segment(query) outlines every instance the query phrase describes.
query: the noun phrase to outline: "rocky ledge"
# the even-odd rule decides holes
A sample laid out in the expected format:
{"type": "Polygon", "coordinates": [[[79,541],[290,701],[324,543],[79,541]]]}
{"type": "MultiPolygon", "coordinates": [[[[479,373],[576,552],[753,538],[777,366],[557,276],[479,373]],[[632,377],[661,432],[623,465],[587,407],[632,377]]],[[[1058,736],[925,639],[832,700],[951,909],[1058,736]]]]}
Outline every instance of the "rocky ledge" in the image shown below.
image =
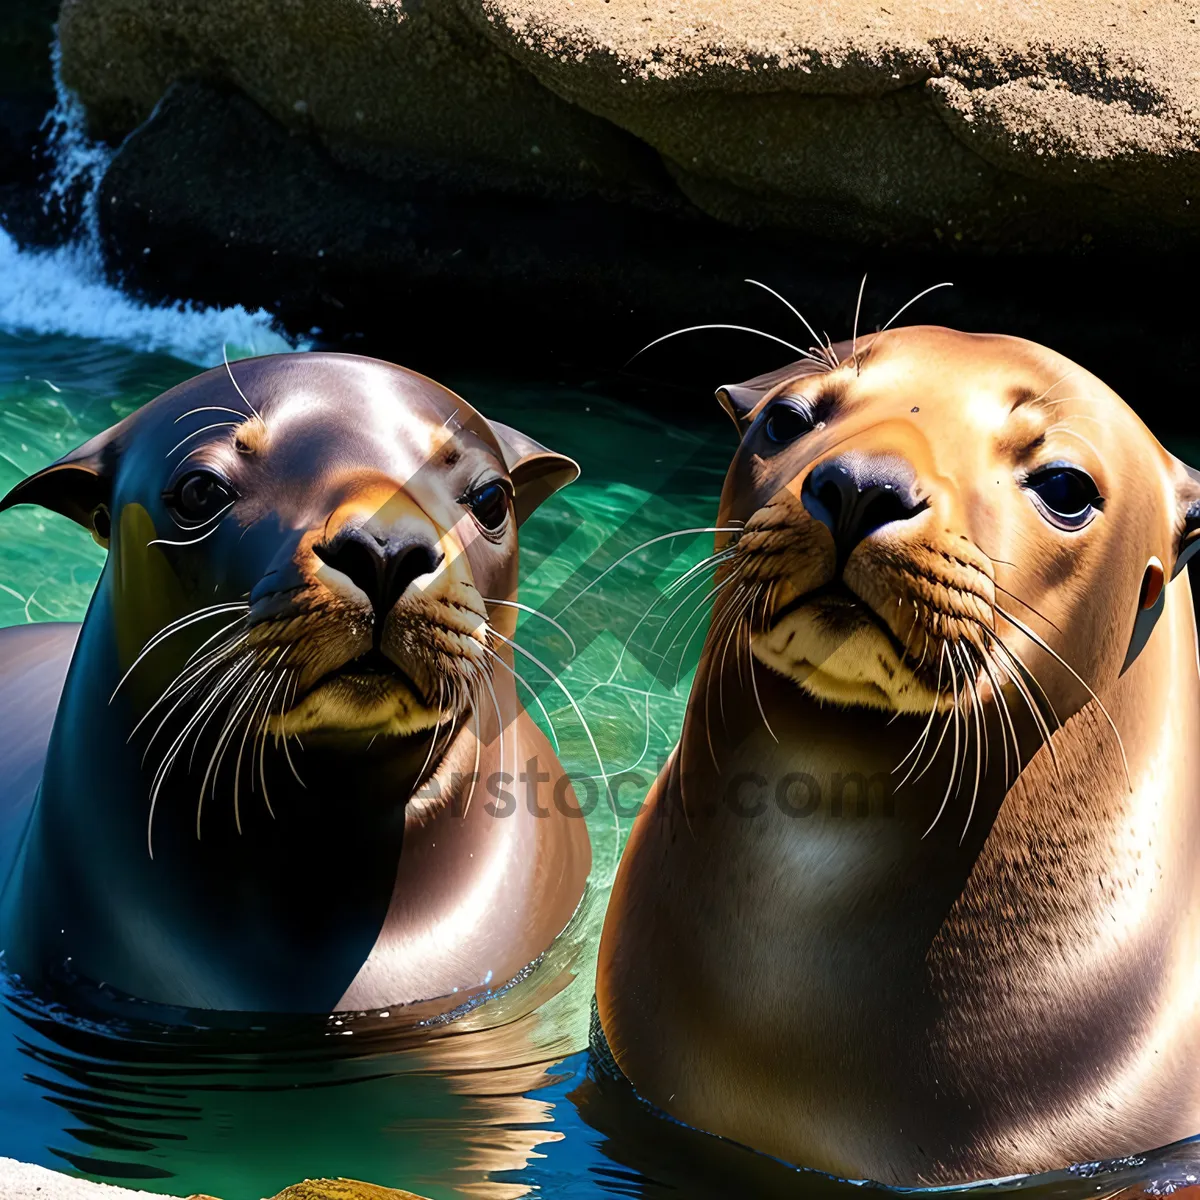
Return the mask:
{"type": "Polygon", "coordinates": [[[1055,248],[1097,240],[1150,244],[1191,240],[1200,230],[1200,41],[1196,6],[1184,0],[1030,0],[841,0],[768,0],[748,5],[719,0],[289,0],[65,0],[60,18],[64,78],[83,98],[98,132],[120,138],[148,118],[174,81],[197,79],[234,87],[289,131],[311,137],[335,162],[411,186],[418,179],[543,195],[592,196],[669,206],[685,202],[725,223],[782,228],[861,242],[933,247],[948,240],[988,249],[1055,248]]]}

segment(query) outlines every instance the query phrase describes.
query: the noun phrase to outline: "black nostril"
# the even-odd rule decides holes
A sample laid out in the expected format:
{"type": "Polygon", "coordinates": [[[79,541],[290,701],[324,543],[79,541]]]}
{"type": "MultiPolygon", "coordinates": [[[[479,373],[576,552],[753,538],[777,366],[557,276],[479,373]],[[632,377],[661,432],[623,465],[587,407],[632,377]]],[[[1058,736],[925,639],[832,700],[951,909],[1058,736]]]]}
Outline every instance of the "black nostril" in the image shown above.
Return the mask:
{"type": "Polygon", "coordinates": [[[363,535],[356,529],[339,535],[329,542],[316,545],[313,552],[326,564],[345,575],[371,599],[373,606],[381,590],[385,564],[382,548],[373,539],[363,535]]]}
{"type": "Polygon", "coordinates": [[[904,460],[892,457],[870,458],[854,453],[821,463],[810,473],[803,486],[801,498],[805,508],[832,531],[840,559],[843,563],[856,546],[873,532],[891,523],[912,518],[927,507],[926,501],[917,498],[915,474],[904,460]]]}
{"type": "Polygon", "coordinates": [[[385,579],[382,612],[387,613],[404,594],[416,579],[435,570],[440,563],[443,556],[439,547],[421,541],[397,547],[388,557],[388,566],[385,579]]]}
{"type": "MultiPolygon", "coordinates": [[[[377,617],[382,618],[389,612],[417,578],[436,570],[444,557],[439,546],[422,538],[378,538],[356,527],[339,534],[331,541],[314,546],[314,553],[326,564],[345,575],[366,594],[377,617]]],[[[383,626],[381,619],[376,622],[377,630],[383,626]]]]}
{"type": "MultiPolygon", "coordinates": [[[[814,490],[819,501],[830,517],[835,528],[840,522],[843,508],[843,487],[832,479],[827,479],[814,490]]],[[[849,500],[853,504],[853,495],[849,500]]]]}
{"type": "Polygon", "coordinates": [[[885,486],[868,490],[863,496],[859,509],[856,532],[860,540],[876,530],[895,521],[906,520],[922,509],[923,505],[912,505],[892,488],[885,486]]]}

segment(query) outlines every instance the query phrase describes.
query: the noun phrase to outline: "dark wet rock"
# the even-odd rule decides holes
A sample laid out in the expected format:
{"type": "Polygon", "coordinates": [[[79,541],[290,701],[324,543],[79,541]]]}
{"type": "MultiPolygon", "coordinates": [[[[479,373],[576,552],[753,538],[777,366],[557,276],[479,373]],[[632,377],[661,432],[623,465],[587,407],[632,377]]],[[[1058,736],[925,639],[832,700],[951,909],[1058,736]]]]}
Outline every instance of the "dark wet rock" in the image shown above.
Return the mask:
{"type": "Polygon", "coordinates": [[[47,165],[43,153],[43,121],[54,102],[51,51],[58,0],[6,0],[0,7],[0,226],[24,240],[37,240],[48,235],[48,222],[40,201],[39,184],[47,165]]]}

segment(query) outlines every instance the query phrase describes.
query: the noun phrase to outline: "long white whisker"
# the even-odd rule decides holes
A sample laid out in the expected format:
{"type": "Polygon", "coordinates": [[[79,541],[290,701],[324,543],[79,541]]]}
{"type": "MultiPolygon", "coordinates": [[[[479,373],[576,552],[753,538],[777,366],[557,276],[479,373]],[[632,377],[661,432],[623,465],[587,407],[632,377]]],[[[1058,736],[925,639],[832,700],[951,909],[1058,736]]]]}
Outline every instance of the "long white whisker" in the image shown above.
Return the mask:
{"type": "Polygon", "coordinates": [[[867,276],[865,272],[859,289],[855,312],[852,333],[852,358],[855,368],[856,375],[860,373],[861,365],[857,356],[857,336],[861,307],[867,276]]]}
{"type": "Polygon", "coordinates": [[[247,419],[245,414],[240,411],[224,406],[216,405],[214,406],[202,406],[191,409],[177,417],[173,423],[177,424],[189,417],[201,412],[223,412],[238,417],[240,425],[247,419]]]}
{"type": "MultiPolygon", "coordinates": [[[[218,523],[198,538],[183,540],[153,539],[147,543],[147,547],[157,545],[166,545],[180,547],[192,546],[200,543],[218,531],[222,526],[218,523]]],[[[237,501],[233,501],[210,519],[216,520],[231,508],[237,501]]]]}
{"type": "Polygon", "coordinates": [[[1111,728],[1118,745],[1129,790],[1133,791],[1132,782],[1123,741],[1114,721],[1096,692],[1069,663],[1032,629],[997,605],[996,610],[1001,616],[1062,665],[1086,690],[1096,703],[1111,728]]]}
{"type": "Polygon", "coordinates": [[[222,348],[224,365],[231,383],[239,396],[255,417],[260,417],[259,412],[249,400],[238,384],[233,374],[228,357],[226,345],[223,343],[222,348]]]}
{"type": "MultiPolygon", "coordinates": [[[[579,706],[570,692],[555,673],[530,652],[504,636],[494,631],[496,637],[515,651],[528,659],[548,676],[562,692],[573,710],[583,729],[596,760],[603,786],[613,812],[617,850],[619,851],[620,837],[620,828],[619,815],[610,792],[608,776],[606,772],[594,738],[579,706]]],[[[617,859],[614,857],[614,872],[617,859]]]]}
{"type": "Polygon", "coordinates": [[[484,647],[486,653],[498,662],[519,682],[527,689],[540,710],[548,728],[556,753],[558,753],[560,748],[553,724],[543,703],[532,685],[521,675],[517,672],[499,655],[488,647],[484,647]]]}
{"type": "Polygon", "coordinates": [[[558,621],[537,609],[518,602],[487,597],[483,597],[485,603],[499,605],[513,608],[537,617],[547,622],[563,636],[571,647],[571,656],[575,657],[577,653],[577,647],[572,637],[558,621]]]}
{"type": "MultiPolygon", "coordinates": [[[[244,610],[248,610],[248,605],[239,602],[216,605],[188,614],[170,623],[149,639],[132,664],[124,674],[107,702],[111,704],[122,687],[136,668],[151,651],[176,632],[192,624],[226,612],[244,610]]],[[[238,622],[235,621],[224,627],[210,641],[238,622]]]]}
{"type": "MultiPolygon", "coordinates": [[[[745,283],[758,287],[772,295],[787,307],[802,323],[808,331],[818,346],[822,344],[822,340],[813,327],[796,307],[776,290],[755,279],[744,279],[745,283]]],[[[808,352],[802,352],[805,357],[822,365],[827,365],[824,360],[808,352]]]]}
{"type": "Polygon", "coordinates": [[[619,558],[576,594],[557,614],[559,618],[574,605],[580,598],[594,587],[609,574],[632,556],[653,545],[679,537],[711,533],[734,533],[741,534],[744,529],[740,526],[728,526],[724,527],[700,527],[674,531],[670,533],[657,536],[631,549],[619,558]]]}
{"type": "Polygon", "coordinates": [[[920,292],[900,308],[881,328],[880,332],[888,329],[899,316],[911,306],[925,296],[936,290],[941,288],[954,286],[952,282],[947,281],[932,286],[920,292]]]}
{"type": "Polygon", "coordinates": [[[240,426],[241,422],[226,421],[207,424],[191,432],[181,439],[165,453],[164,457],[168,457],[190,440],[214,429],[240,426]]]}
{"type": "Polygon", "coordinates": [[[813,358],[809,352],[793,344],[775,336],[753,328],[739,325],[719,323],[700,325],[679,329],[654,340],[641,348],[627,361],[631,361],[652,347],[674,337],[693,332],[709,330],[728,330],[751,333],[784,346],[805,358],[813,358]]]}
{"type": "Polygon", "coordinates": [[[958,681],[952,652],[948,659],[951,675],[951,682],[953,690],[953,707],[950,712],[954,722],[954,756],[951,767],[950,776],[941,804],[929,826],[923,834],[921,840],[928,836],[939,821],[951,796],[958,770],[960,734],[958,706],[959,702],[958,681]]]}

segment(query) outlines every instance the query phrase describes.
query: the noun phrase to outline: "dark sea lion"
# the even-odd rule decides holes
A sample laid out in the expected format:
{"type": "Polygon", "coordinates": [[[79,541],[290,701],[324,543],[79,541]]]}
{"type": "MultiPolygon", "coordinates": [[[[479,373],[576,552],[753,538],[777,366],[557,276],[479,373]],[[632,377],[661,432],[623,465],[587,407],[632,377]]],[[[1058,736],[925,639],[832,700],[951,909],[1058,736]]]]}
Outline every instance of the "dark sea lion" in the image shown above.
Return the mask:
{"type": "Polygon", "coordinates": [[[919,327],[888,331],[719,394],[742,434],[720,501],[720,592],[677,749],[636,822],[615,882],[600,949],[596,1002],[611,1055],[642,1097],[682,1121],[807,1167],[899,1185],[944,1184],[1062,1167],[1156,1147],[1200,1132],[1200,675],[1192,600],[1180,567],[1200,545],[1200,483],[1102,382],[1056,353],[1023,340],[919,327]]]}
{"type": "Polygon", "coordinates": [[[0,638],[0,708],[8,717],[0,760],[0,812],[29,815],[3,893],[0,939],[8,967],[28,982],[78,979],[161,1004],[208,1009],[323,1012],[438,1001],[444,1011],[503,986],[542,954],[576,911],[590,866],[590,843],[562,765],[518,701],[512,669],[520,521],[579,471],[573,462],[494,422],[434,381],[384,362],[348,355],[318,353],[268,357],[212,370],[175,388],[15,488],[0,506],[35,502],[75,518],[109,550],[83,627],[4,630],[0,638]],[[509,783],[532,759],[549,779],[539,806],[513,803],[509,783]]]}

